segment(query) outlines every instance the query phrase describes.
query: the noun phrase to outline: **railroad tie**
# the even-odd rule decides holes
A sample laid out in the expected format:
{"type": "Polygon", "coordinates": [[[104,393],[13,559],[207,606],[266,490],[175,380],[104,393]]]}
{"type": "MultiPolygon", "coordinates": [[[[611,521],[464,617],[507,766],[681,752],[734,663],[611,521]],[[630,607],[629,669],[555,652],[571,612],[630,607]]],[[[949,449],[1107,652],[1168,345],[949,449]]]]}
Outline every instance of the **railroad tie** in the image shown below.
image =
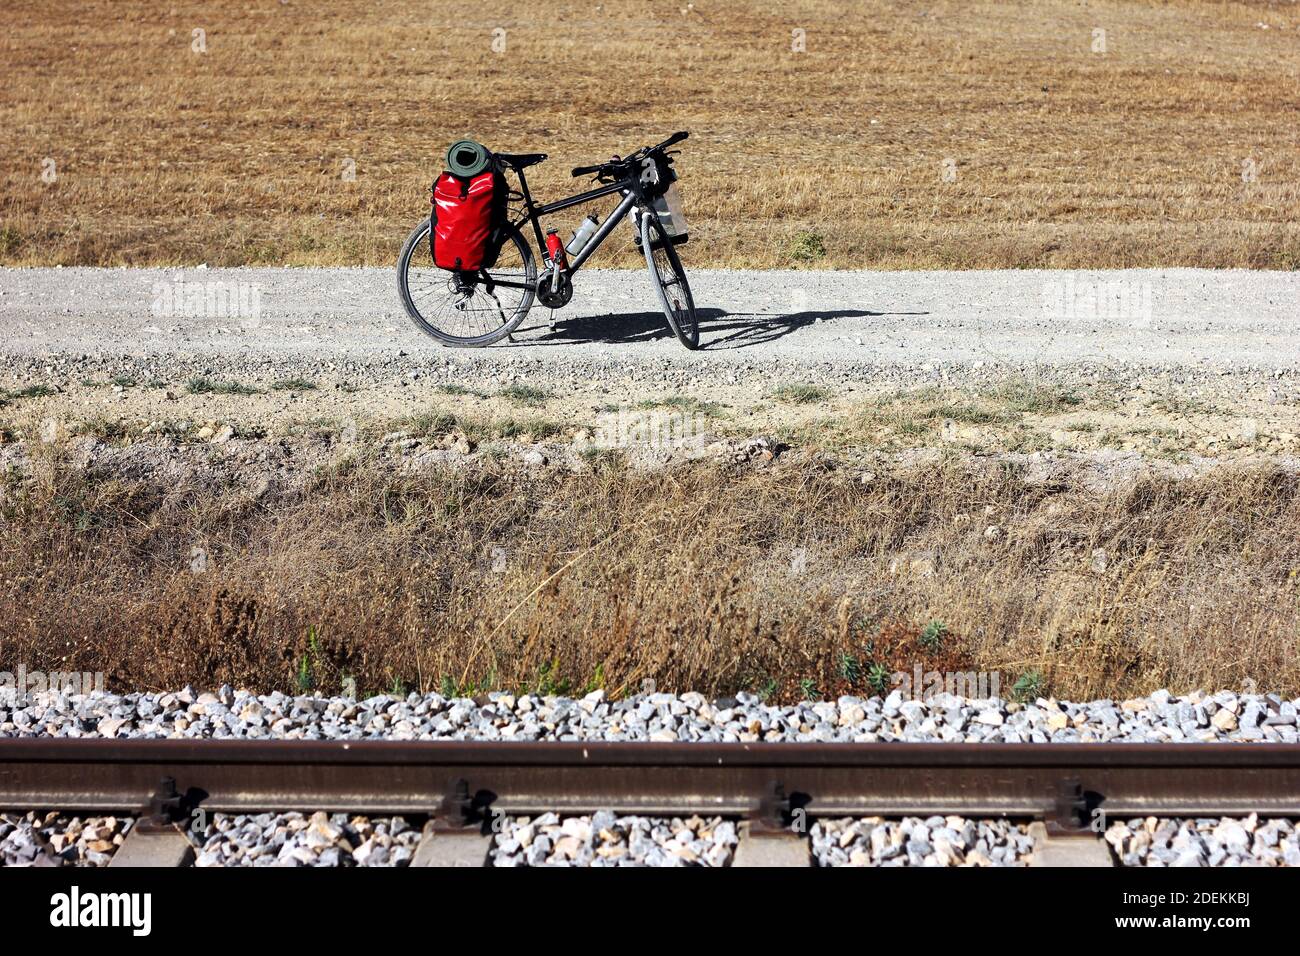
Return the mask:
{"type": "Polygon", "coordinates": [[[440,827],[434,820],[425,825],[420,842],[410,863],[411,867],[486,867],[492,838],[482,834],[476,829],[468,827],[457,833],[440,827]]]}
{"type": "Polygon", "coordinates": [[[791,867],[810,867],[812,863],[811,843],[806,836],[790,830],[772,830],[761,826],[757,827],[749,821],[743,821],[738,828],[739,841],[735,851],[732,866],[742,868],[791,867]]]}
{"type": "Polygon", "coordinates": [[[1035,821],[1028,827],[1034,846],[1031,867],[1099,867],[1108,868],[1116,865],[1108,846],[1099,834],[1060,836],[1050,836],[1047,827],[1042,821],[1035,821]]]}
{"type": "Polygon", "coordinates": [[[191,866],[195,858],[193,846],[181,829],[175,825],[151,826],[141,822],[130,831],[108,865],[112,867],[131,867],[174,868],[191,866]]]}

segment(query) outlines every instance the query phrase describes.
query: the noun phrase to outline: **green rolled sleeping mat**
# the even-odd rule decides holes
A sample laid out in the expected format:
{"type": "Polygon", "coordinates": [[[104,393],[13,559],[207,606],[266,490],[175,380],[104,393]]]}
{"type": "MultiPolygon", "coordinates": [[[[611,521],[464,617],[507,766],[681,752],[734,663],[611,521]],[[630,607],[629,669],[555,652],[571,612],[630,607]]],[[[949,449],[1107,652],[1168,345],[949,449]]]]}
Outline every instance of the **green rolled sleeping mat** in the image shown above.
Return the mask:
{"type": "Polygon", "coordinates": [[[464,178],[471,178],[480,174],[489,169],[492,163],[492,157],[490,151],[480,143],[469,140],[462,140],[454,143],[448,148],[445,158],[447,171],[464,178]]]}

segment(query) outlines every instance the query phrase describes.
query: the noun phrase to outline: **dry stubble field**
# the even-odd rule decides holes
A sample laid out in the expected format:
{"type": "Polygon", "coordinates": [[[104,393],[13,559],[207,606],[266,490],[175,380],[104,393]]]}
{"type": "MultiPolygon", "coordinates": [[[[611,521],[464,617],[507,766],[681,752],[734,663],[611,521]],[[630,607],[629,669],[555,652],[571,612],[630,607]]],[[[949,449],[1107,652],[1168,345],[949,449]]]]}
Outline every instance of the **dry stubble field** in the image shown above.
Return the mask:
{"type": "MultiPolygon", "coordinates": [[[[1296,268],[1300,263],[1300,12],[1294,3],[875,3],[641,2],[478,5],[406,0],[203,4],[56,0],[38,5],[6,2],[0,120],[6,145],[0,190],[0,264],[384,264],[393,261],[406,231],[427,209],[427,188],[446,143],[467,133],[505,151],[547,150],[554,159],[534,179],[544,197],[569,187],[568,168],[689,128],[682,166],[694,236],[689,266],[920,268],[1186,266],[1296,268]]],[[[630,245],[607,260],[631,264],[630,245]]]]}

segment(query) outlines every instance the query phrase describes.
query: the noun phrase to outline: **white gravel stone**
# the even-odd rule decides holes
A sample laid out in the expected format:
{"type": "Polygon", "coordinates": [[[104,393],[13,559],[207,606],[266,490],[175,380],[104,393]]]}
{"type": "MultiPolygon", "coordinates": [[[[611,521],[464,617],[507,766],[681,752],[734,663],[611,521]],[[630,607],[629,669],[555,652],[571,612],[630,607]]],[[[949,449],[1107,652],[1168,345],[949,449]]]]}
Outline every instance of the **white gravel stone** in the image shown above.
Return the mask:
{"type": "Polygon", "coordinates": [[[309,866],[332,867],[372,866],[408,866],[421,836],[420,830],[401,817],[375,819],[338,813],[330,815],[322,811],[311,814],[298,813],[245,815],[213,814],[201,829],[196,825],[189,835],[196,846],[196,866],[309,866]]]}
{"type": "Polygon", "coordinates": [[[1105,832],[1105,838],[1122,866],[1164,867],[1300,866],[1300,831],[1295,822],[1285,818],[1263,819],[1254,814],[1244,818],[1198,818],[1192,819],[1151,817],[1112,822],[1105,832]]]}
{"type": "Polygon", "coordinates": [[[618,816],[606,810],[589,816],[561,818],[552,813],[533,818],[522,817],[505,820],[503,828],[493,837],[490,859],[493,866],[653,866],[659,867],[690,866],[717,867],[729,865],[738,838],[735,823],[717,817],[661,818],[618,816]]]}
{"type": "Polygon", "coordinates": [[[105,816],[83,818],[54,812],[30,813],[23,814],[9,813],[0,814],[0,866],[106,866],[121,845],[134,822],[133,818],[105,816]]]}
{"type": "Polygon", "coordinates": [[[973,820],[961,817],[936,815],[928,818],[909,817],[898,819],[876,817],[817,820],[810,829],[813,854],[817,866],[910,866],[933,867],[970,866],[1027,866],[1032,858],[1033,842],[1028,832],[1028,825],[1004,820],[973,820]]]}
{"type": "Polygon", "coordinates": [[[214,693],[185,688],[177,692],[79,695],[42,692],[19,695],[13,687],[0,687],[0,737],[83,737],[361,739],[568,740],[732,742],[882,741],[999,742],[1300,742],[1297,718],[1300,702],[1276,694],[1240,695],[1230,691],[1175,696],[1166,690],[1132,700],[1077,702],[1040,698],[1032,702],[964,698],[942,693],[919,701],[895,691],[884,697],[853,697],[775,706],[748,692],[712,701],[697,693],[640,695],[611,701],[601,690],[581,698],[493,693],[476,700],[415,693],[402,698],[380,695],[365,700],[273,694],[258,696],[223,685],[214,693]]]}

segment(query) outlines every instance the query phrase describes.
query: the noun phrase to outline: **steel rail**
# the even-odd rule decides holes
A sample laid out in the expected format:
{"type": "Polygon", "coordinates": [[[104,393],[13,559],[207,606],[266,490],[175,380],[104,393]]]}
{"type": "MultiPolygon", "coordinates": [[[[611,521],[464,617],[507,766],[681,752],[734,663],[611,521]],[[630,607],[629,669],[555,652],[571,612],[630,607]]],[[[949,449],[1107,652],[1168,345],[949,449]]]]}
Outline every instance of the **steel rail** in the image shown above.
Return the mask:
{"type": "Polygon", "coordinates": [[[297,741],[0,738],[0,808],[135,812],[149,803],[166,777],[205,809],[224,812],[318,810],[397,814],[432,814],[459,790],[480,806],[511,813],[614,811],[647,814],[754,814],[773,799],[804,807],[809,815],[970,815],[1048,817],[1062,812],[1062,800],[1101,809],[1109,815],[1201,815],[1261,813],[1300,816],[1300,745],[1254,744],[625,743],[621,742],[297,741]]]}

